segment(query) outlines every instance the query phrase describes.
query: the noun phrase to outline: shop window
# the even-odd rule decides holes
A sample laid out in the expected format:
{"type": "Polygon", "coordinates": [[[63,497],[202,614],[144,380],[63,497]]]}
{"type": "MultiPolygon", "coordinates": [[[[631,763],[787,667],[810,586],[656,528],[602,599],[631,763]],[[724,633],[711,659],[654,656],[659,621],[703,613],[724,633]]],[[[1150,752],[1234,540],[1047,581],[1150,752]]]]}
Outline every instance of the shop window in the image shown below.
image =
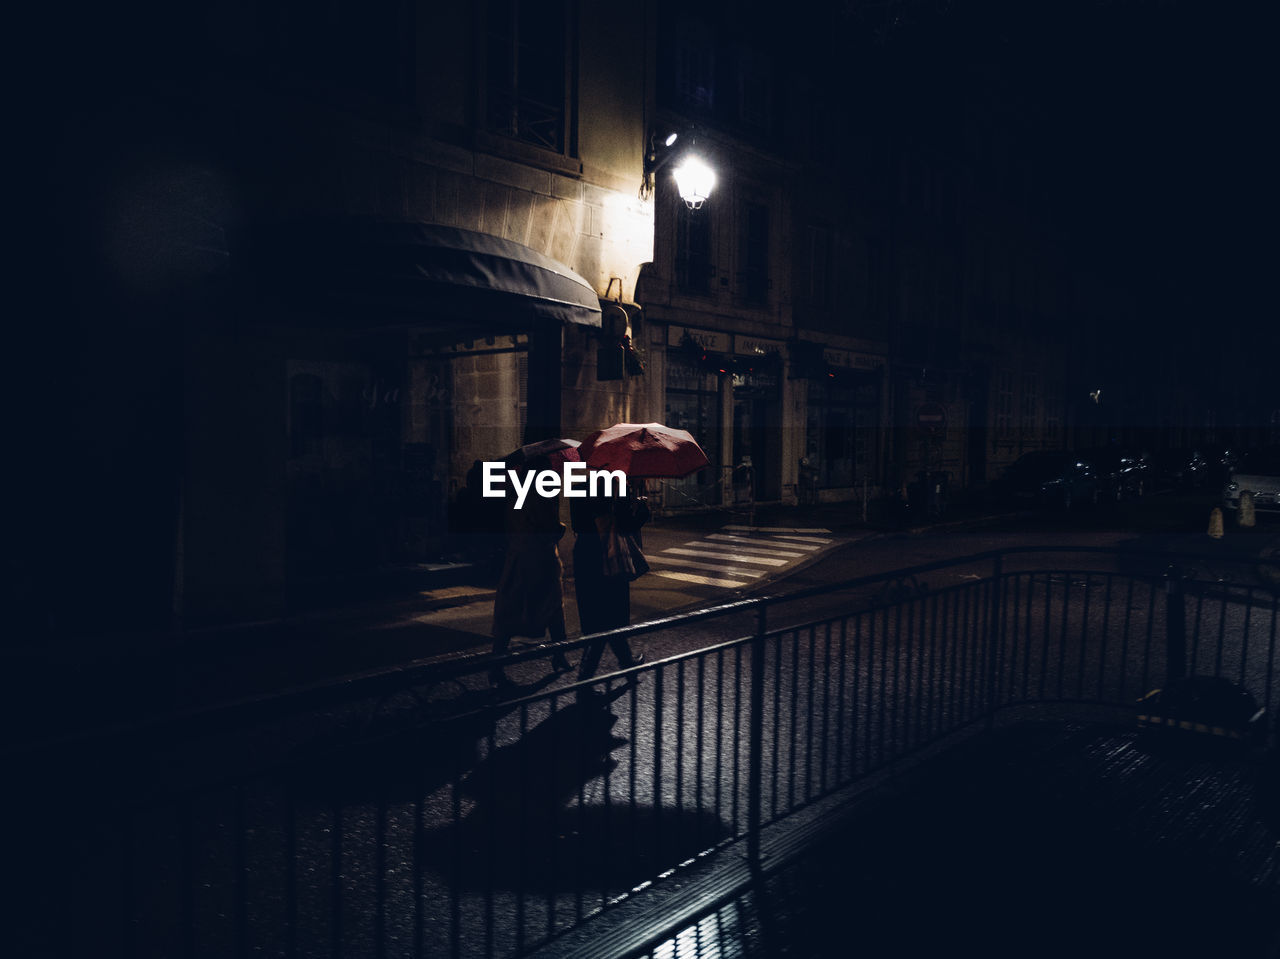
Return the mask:
{"type": "Polygon", "coordinates": [[[853,485],[855,454],[854,443],[855,429],[852,409],[846,405],[826,405],[816,411],[810,422],[810,436],[814,442],[810,452],[810,463],[816,466],[819,488],[849,487],[853,485]]]}
{"type": "Polygon", "coordinates": [[[662,481],[666,488],[664,501],[668,506],[685,507],[719,503],[720,497],[719,439],[721,402],[718,377],[708,372],[688,356],[678,351],[670,351],[667,360],[665,424],[689,431],[699,442],[710,461],[708,466],[687,477],[662,481]]]}
{"type": "Polygon", "coordinates": [[[818,381],[810,389],[807,423],[807,457],[810,467],[815,471],[818,488],[848,488],[869,477],[871,470],[871,443],[877,423],[879,407],[879,389],[874,383],[866,382],[853,386],[818,381]]]}
{"type": "Polygon", "coordinates": [[[484,122],[488,130],[562,155],[573,155],[576,151],[572,128],[570,34],[567,0],[490,0],[487,7],[485,42],[484,122]]]}

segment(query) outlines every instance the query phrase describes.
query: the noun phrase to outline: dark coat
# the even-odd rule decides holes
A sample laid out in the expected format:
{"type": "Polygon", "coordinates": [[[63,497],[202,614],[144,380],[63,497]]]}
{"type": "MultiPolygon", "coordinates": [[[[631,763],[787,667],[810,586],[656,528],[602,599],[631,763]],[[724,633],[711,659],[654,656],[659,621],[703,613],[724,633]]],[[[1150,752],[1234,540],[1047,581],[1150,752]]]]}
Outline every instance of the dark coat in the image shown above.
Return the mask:
{"type": "Polygon", "coordinates": [[[610,524],[615,524],[621,534],[634,534],[639,541],[641,529],[651,516],[650,510],[643,500],[633,496],[609,498],[582,498],[570,500],[571,523],[575,534],[573,557],[576,596],[582,634],[589,634],[630,625],[630,581],[620,576],[606,576],[604,572],[604,535],[610,524]]]}
{"type": "Polygon", "coordinates": [[[500,639],[516,636],[541,638],[550,628],[555,639],[556,626],[563,630],[563,568],[557,547],[566,527],[559,520],[559,499],[530,495],[521,510],[508,509],[506,518],[507,548],[494,605],[493,636],[500,639]]]}

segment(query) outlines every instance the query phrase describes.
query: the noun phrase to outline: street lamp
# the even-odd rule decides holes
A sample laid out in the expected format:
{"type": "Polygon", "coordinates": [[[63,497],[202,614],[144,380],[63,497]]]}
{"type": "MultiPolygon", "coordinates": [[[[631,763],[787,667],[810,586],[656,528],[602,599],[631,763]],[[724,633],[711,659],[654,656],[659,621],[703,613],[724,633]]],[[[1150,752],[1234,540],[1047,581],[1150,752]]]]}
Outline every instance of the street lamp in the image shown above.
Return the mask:
{"type": "Polygon", "coordinates": [[[656,133],[651,135],[644,159],[644,176],[640,192],[641,199],[648,199],[653,189],[653,177],[656,172],[677,156],[681,158],[673,173],[679,194],[690,209],[700,209],[716,185],[716,175],[713,169],[698,156],[690,151],[694,139],[690,137],[689,148],[680,153],[673,147],[679,138],[677,133],[669,133],[659,146],[656,133]]]}
{"type": "Polygon", "coordinates": [[[699,209],[715,187],[716,179],[715,172],[697,156],[691,154],[686,156],[673,172],[679,194],[690,209],[699,209]]]}

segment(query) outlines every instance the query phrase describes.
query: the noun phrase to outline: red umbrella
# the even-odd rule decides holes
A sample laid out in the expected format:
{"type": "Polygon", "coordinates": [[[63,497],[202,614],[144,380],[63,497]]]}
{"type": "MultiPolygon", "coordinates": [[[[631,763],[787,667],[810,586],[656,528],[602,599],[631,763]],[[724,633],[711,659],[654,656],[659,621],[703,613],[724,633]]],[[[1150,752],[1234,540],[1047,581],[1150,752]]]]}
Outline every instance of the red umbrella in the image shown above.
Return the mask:
{"type": "Polygon", "coordinates": [[[708,465],[708,458],[690,433],[684,430],[670,428],[658,423],[640,424],[621,423],[587,436],[579,448],[581,459],[594,469],[621,470],[630,477],[663,477],[676,478],[686,476],[708,465]]]}

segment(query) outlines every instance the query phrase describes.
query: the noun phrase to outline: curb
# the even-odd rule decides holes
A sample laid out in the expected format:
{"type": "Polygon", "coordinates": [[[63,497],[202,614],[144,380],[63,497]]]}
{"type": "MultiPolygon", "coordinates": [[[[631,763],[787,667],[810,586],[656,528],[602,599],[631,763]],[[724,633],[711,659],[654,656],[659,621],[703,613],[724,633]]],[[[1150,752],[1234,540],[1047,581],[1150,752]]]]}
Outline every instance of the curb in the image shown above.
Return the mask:
{"type": "Polygon", "coordinates": [[[495,588],[460,586],[443,587],[419,593],[422,611],[431,611],[485,601],[493,601],[497,592],[495,588]]]}
{"type": "Polygon", "coordinates": [[[905,535],[919,535],[930,532],[948,531],[983,525],[1006,519],[1021,519],[1030,518],[1036,514],[1032,511],[1023,510],[1007,513],[998,513],[908,528],[902,531],[905,535]]]}

